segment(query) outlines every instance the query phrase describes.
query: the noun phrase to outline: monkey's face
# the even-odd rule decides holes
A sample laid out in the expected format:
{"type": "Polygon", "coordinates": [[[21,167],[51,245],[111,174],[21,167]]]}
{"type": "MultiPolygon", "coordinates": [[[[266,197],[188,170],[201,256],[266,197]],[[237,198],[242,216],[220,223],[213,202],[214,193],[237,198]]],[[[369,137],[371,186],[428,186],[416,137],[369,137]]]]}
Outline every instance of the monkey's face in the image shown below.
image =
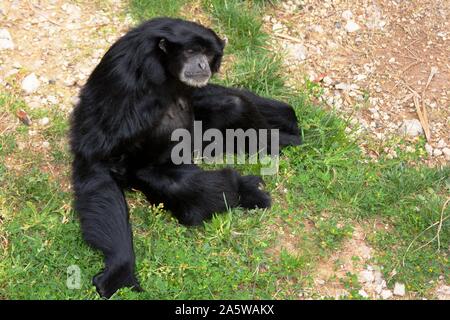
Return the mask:
{"type": "Polygon", "coordinates": [[[223,44],[220,51],[219,51],[211,45],[199,40],[184,44],[170,43],[165,39],[161,39],[159,43],[159,48],[164,52],[166,64],[171,75],[186,85],[193,87],[202,87],[206,85],[214,72],[217,72],[219,68],[222,55],[223,44]]]}

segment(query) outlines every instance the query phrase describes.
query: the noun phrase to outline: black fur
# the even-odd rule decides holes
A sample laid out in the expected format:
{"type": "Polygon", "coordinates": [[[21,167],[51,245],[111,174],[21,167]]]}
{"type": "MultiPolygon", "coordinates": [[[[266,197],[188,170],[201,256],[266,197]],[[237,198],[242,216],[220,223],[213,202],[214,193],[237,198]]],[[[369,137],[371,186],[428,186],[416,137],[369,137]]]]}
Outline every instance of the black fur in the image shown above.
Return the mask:
{"type": "MultiPolygon", "coordinates": [[[[224,43],[213,31],[194,23],[177,19],[159,18],[146,22],[127,33],[112,46],[92,73],[80,94],[80,101],[73,111],[71,122],[71,148],[73,155],[73,186],[75,197],[74,206],[79,215],[84,239],[95,248],[101,250],[104,255],[105,269],[94,277],[93,282],[101,296],[109,298],[118,288],[127,286],[140,290],[135,274],[135,260],[128,208],[123,191],[132,188],[139,189],[154,203],[163,203],[184,225],[199,225],[214,213],[224,211],[229,207],[241,206],[245,208],[265,208],[270,206],[270,196],[259,188],[263,180],[255,176],[242,176],[234,170],[205,171],[194,165],[174,165],[170,159],[170,151],[174,144],[170,139],[172,131],[177,128],[191,129],[194,118],[193,96],[206,103],[196,105],[195,116],[221,128],[227,125],[216,119],[216,113],[225,112],[214,108],[215,100],[219,105],[222,98],[210,96],[212,90],[222,90],[221,95],[225,100],[239,94],[214,86],[198,89],[187,86],[178,79],[175,71],[179,70],[183,62],[179,50],[189,46],[203,46],[210,54],[210,68],[213,73],[218,71],[222,56],[224,43]],[[163,38],[171,48],[171,54],[167,53],[158,46],[163,38]]],[[[285,110],[288,106],[271,100],[263,99],[246,92],[244,96],[247,102],[238,107],[252,109],[252,117],[245,110],[234,117],[234,125],[261,127],[279,127],[290,135],[296,134],[292,112],[285,110]],[[258,108],[259,120],[254,119],[254,108],[258,108]],[[289,119],[284,120],[284,113],[289,119]]]]}

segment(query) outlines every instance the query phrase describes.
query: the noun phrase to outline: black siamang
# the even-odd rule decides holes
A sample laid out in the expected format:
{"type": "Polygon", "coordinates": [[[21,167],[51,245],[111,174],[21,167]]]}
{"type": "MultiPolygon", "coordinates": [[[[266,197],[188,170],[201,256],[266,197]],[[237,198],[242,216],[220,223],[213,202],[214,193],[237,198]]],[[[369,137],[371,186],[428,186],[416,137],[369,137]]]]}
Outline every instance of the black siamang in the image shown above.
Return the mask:
{"type": "Polygon", "coordinates": [[[158,18],[143,23],[120,38],[107,52],[92,73],[80,94],[80,101],[73,111],[71,122],[70,140],[73,157],[73,186],[75,197],[74,206],[79,215],[84,239],[95,248],[101,250],[104,255],[105,269],[93,277],[93,283],[101,296],[109,298],[120,287],[131,287],[140,291],[139,283],[135,275],[135,260],[128,208],[123,191],[132,188],[142,191],[152,203],[162,203],[184,225],[199,225],[214,213],[225,211],[228,207],[267,208],[271,203],[270,196],[261,189],[262,179],[256,176],[242,176],[236,171],[229,168],[216,171],[205,171],[193,164],[175,165],[171,160],[170,154],[175,142],[171,141],[171,133],[178,128],[192,129],[194,118],[204,121],[206,127],[229,128],[279,128],[281,145],[294,145],[300,142],[296,119],[291,107],[283,103],[259,97],[251,93],[207,84],[212,74],[218,71],[223,53],[224,43],[213,31],[195,23],[176,19],[158,18]]]}

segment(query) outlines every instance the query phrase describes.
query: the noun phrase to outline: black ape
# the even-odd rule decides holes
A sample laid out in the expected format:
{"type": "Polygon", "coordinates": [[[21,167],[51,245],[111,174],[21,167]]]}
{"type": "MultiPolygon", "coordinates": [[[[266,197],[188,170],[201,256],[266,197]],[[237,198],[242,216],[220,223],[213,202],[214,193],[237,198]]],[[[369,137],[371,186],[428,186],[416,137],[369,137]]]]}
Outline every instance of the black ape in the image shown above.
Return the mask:
{"type": "MultiPolygon", "coordinates": [[[[194,118],[193,96],[208,103],[197,105],[195,116],[221,128],[227,127],[215,118],[217,112],[227,112],[214,109],[214,98],[208,96],[215,87],[198,88],[206,85],[212,73],[218,71],[222,56],[224,43],[213,31],[194,23],[177,19],[159,18],[144,23],[127,33],[110,48],[94,71],[81,91],[79,104],[75,107],[71,121],[71,148],[73,155],[73,185],[75,196],[75,209],[79,214],[84,238],[89,244],[103,252],[105,267],[92,281],[102,297],[109,297],[119,288],[129,286],[139,290],[139,284],[135,276],[135,258],[128,210],[123,190],[131,188],[139,189],[154,203],[162,202],[184,225],[199,225],[215,212],[225,211],[227,207],[265,208],[270,206],[270,195],[259,189],[262,179],[255,176],[242,176],[235,170],[204,171],[194,165],[174,165],[169,157],[174,144],[171,140],[171,132],[178,128],[192,129],[194,118]]],[[[247,116],[246,112],[235,118],[235,125],[251,123],[255,127],[278,127],[289,135],[295,135],[296,120],[283,104],[278,111],[276,102],[245,93],[249,102],[238,106],[244,108],[257,108],[262,122],[247,116]],[[283,121],[284,113],[289,114],[283,121]]],[[[295,144],[299,141],[290,136],[286,144],[295,144]]],[[[226,99],[228,89],[223,88],[222,96],[226,99]]],[[[233,91],[229,91],[230,97],[237,94],[233,91]]]]}

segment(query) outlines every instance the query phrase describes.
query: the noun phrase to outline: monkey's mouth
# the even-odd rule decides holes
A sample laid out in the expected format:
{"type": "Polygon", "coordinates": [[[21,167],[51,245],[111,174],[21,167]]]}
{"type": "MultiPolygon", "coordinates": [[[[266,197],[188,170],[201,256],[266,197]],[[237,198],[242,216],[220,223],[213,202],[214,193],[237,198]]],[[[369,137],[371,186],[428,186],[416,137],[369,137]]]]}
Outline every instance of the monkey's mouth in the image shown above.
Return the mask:
{"type": "Polygon", "coordinates": [[[205,73],[207,72],[199,73],[195,73],[185,72],[180,75],[180,80],[184,83],[189,86],[196,87],[201,87],[206,86],[211,76],[211,73],[205,73]]]}

